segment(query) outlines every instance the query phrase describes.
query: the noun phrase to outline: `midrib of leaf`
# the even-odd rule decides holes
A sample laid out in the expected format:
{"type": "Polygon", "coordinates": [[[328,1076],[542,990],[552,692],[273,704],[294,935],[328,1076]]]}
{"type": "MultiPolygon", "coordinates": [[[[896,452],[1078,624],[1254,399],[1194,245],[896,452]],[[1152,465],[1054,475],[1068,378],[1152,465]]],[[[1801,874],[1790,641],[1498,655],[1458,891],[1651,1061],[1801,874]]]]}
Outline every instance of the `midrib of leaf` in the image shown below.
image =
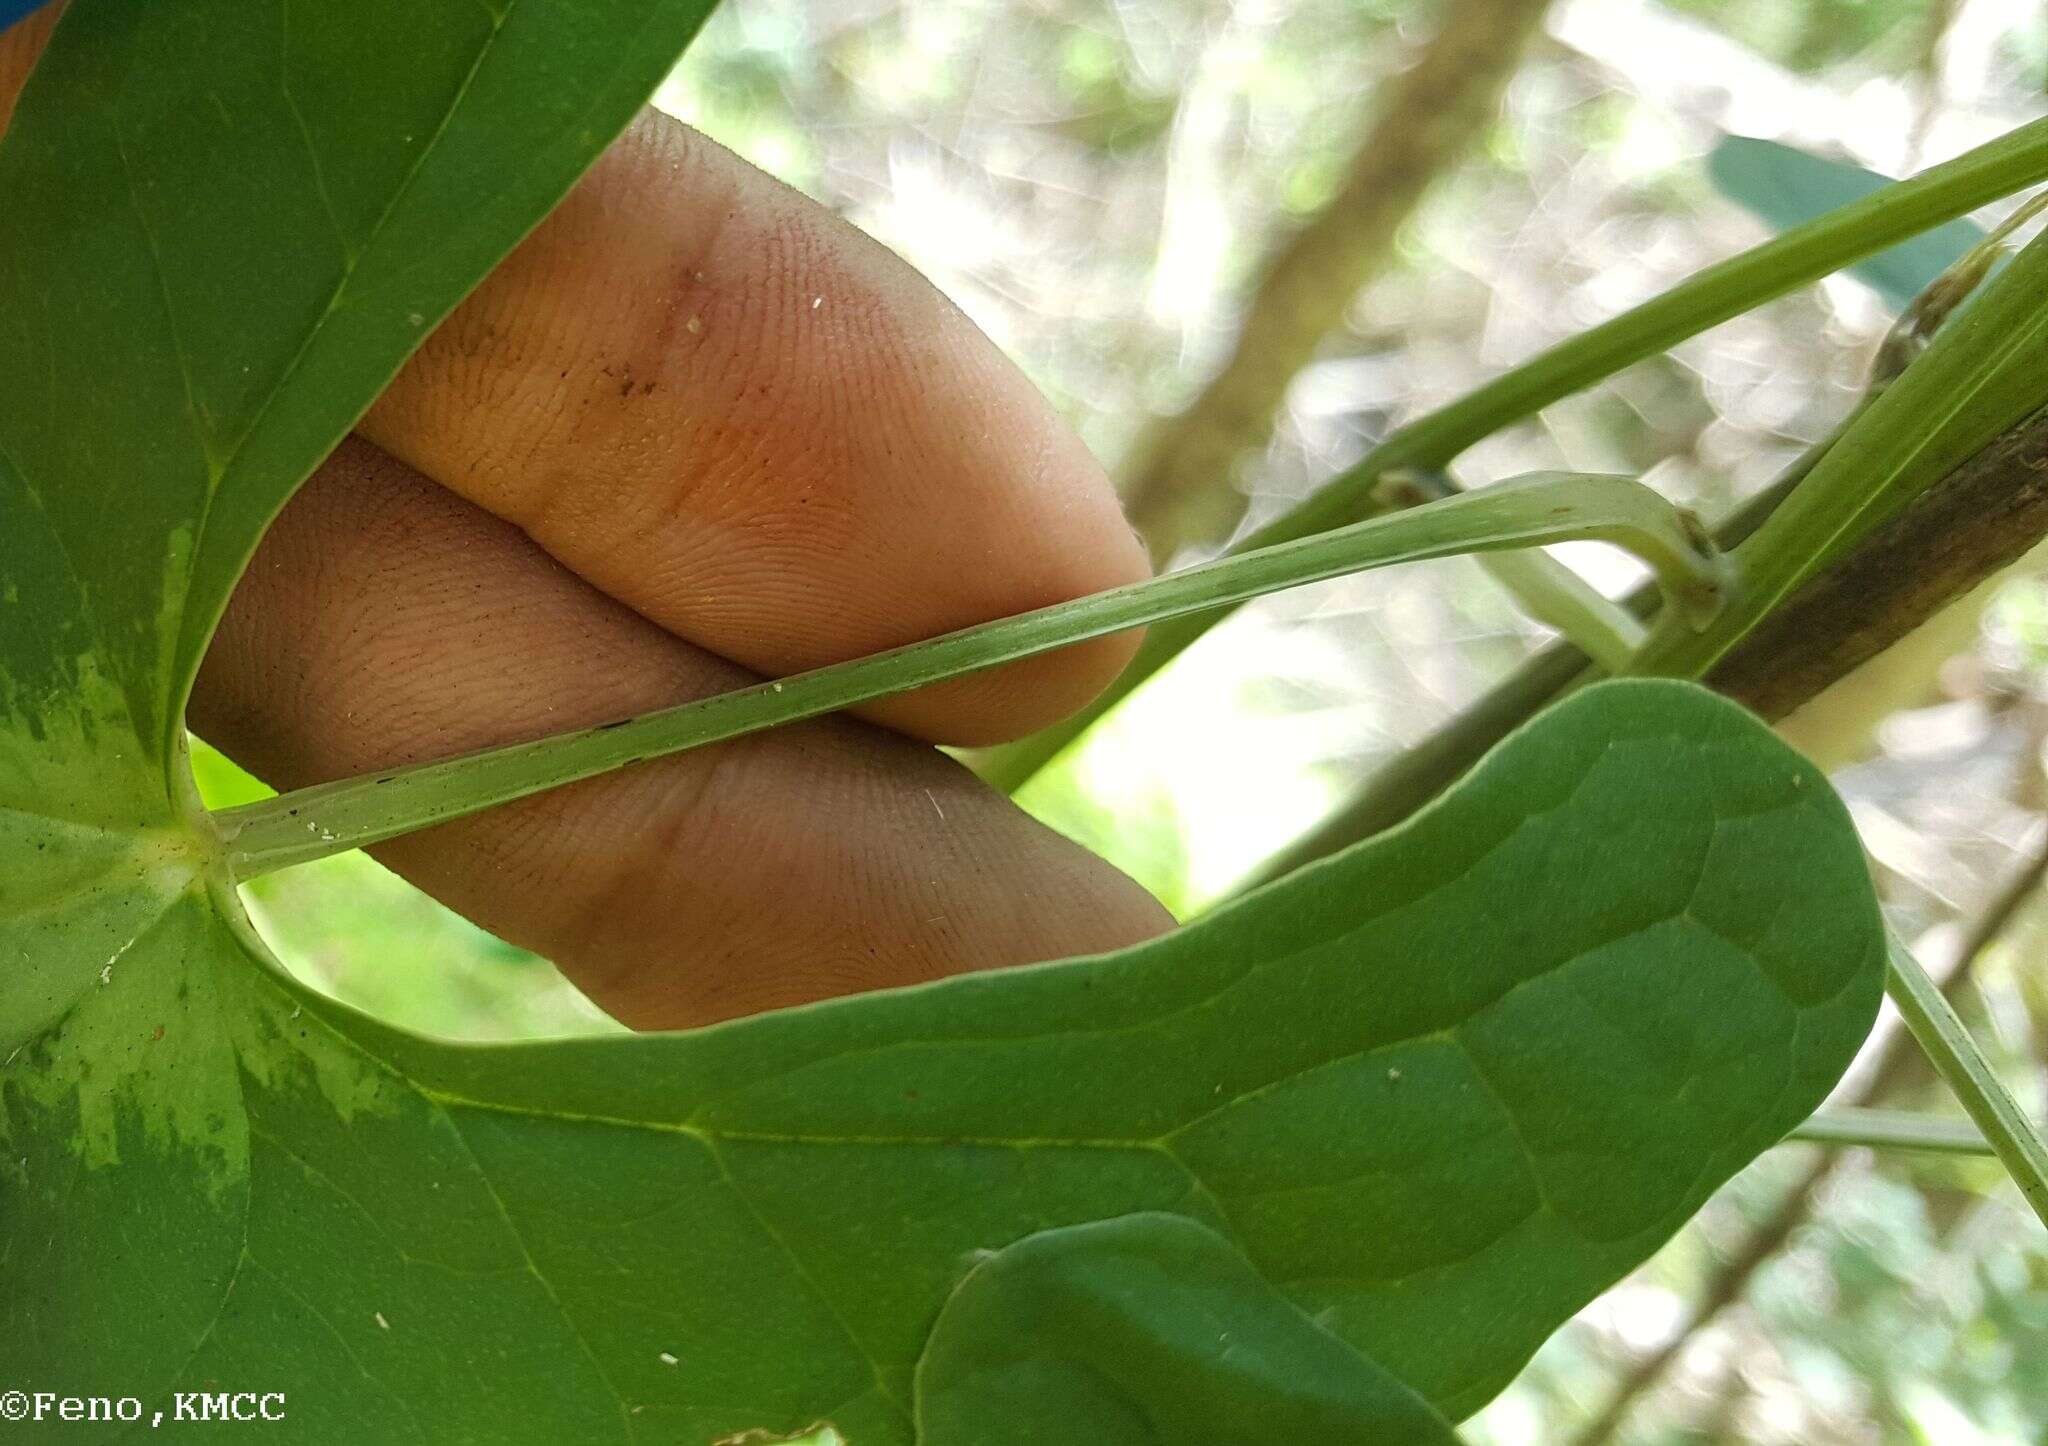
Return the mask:
{"type": "MultiPolygon", "coordinates": [[[[758,1231],[787,1261],[839,1327],[849,1347],[870,1369],[874,1390],[909,1426],[913,1409],[889,1380],[889,1369],[862,1340],[836,1295],[818,1280],[811,1263],[776,1226],[729,1167],[720,1145],[728,1143],[789,1144],[820,1147],[983,1148],[1091,1148],[1146,1152],[1167,1157],[1183,1174],[1191,1191],[1209,1201],[1223,1224],[1231,1221],[1226,1201],[1169,1147],[1168,1137],[1089,1140],[1013,1137],[806,1135],[718,1129],[682,1123],[533,1109],[465,1096],[421,1084],[392,1060],[371,1051],[329,1020],[320,1020],[329,1039],[357,1053],[373,1067],[392,1074],[435,1111],[462,1145],[475,1177],[495,1203],[506,1232],[518,1248],[528,1273],[537,1281],[610,1390],[629,1442],[639,1437],[626,1402],[586,1340],[576,1313],[564,1304],[549,1275],[526,1244],[524,1234],[470,1143],[456,1112],[471,1111],[561,1123],[587,1124],[689,1138],[704,1148],[736,1200],[742,1204],[758,1231]]],[[[1393,1284],[1406,1277],[1320,1277],[1324,1282],[1356,1286],[1393,1284]]],[[[1468,1261],[1484,1257],[1530,1218],[1526,1216],[1463,1258],[1468,1261]]],[[[1536,1163],[1511,1121],[1510,1126],[1535,1182],[1536,1163]]],[[[1432,1261],[1411,1275],[1444,1269],[1454,1261],[1432,1261]]],[[[828,1417],[858,1397],[821,1412],[828,1417]]],[[[1377,1048],[1413,1042],[1393,1039],[1377,1048]]],[[[391,1396],[411,1413],[401,1394],[391,1396]]],[[[221,1306],[224,1312],[230,1292],[223,1291],[221,1306]]],[[[1304,1282],[1279,1281],[1281,1289],[1304,1282]]],[[[365,1379],[376,1379],[356,1362],[365,1379]]],[[[1187,1129],[1209,1116],[1189,1120],[1187,1129]]],[[[302,987],[289,980],[293,993],[302,987]]]]}
{"type": "MultiPolygon", "coordinates": [[[[210,485],[217,486],[225,465],[217,459],[216,440],[199,406],[193,386],[191,366],[163,264],[161,244],[141,202],[133,174],[133,165],[122,131],[120,116],[115,116],[109,129],[122,170],[126,197],[138,228],[144,239],[184,393],[185,407],[194,439],[210,473],[210,485]]],[[[107,496],[112,497],[123,479],[107,478],[107,496]]],[[[204,514],[197,525],[203,531],[204,514]]]]}
{"type": "MultiPolygon", "coordinates": [[[[908,1424],[910,1409],[887,1384],[882,1363],[865,1348],[832,1295],[816,1282],[805,1260],[772,1225],[728,1167],[719,1148],[720,1141],[750,1138],[681,1124],[509,1107],[493,1101],[472,1099],[421,1084],[392,1058],[377,1053],[338,1024],[344,1007],[320,997],[283,969],[266,951],[252,953],[252,962],[279,998],[292,1001],[319,1025],[329,1042],[393,1078],[434,1111],[461,1148],[472,1174],[491,1202],[528,1275],[535,1280],[609,1392],[628,1443],[640,1439],[636,1421],[600,1355],[590,1345],[577,1314],[566,1305],[547,1270],[541,1265],[488,1169],[471,1144],[457,1112],[466,1110],[562,1123],[590,1124],[686,1137],[703,1147],[736,1198],[746,1206],[759,1232],[787,1258],[845,1334],[849,1347],[868,1364],[878,1392],[908,1424]]],[[[252,1122],[252,1134],[260,1134],[342,1200],[346,1200],[379,1235],[385,1234],[374,1212],[269,1132],[258,1132],[252,1122]]],[[[232,1279],[223,1292],[211,1326],[187,1358],[195,1360],[217,1328],[232,1294],[232,1279]]],[[[402,1394],[383,1386],[388,1397],[412,1416],[411,1405],[402,1394]]],[[[364,1378],[382,1386],[350,1350],[350,1358],[364,1378]]],[[[247,1250],[247,1217],[241,1261],[257,1264],[247,1250]]],[[[386,1236],[394,1255],[405,1258],[405,1252],[386,1236]]],[[[251,1195],[250,1214],[257,1208],[257,1198],[251,1195]]],[[[341,1336],[321,1317],[331,1335],[341,1336]]]]}
{"type": "MultiPolygon", "coordinates": [[[[279,0],[280,43],[279,50],[279,89],[300,136],[312,175],[315,189],[343,254],[345,275],[352,274],[360,250],[346,234],[330,190],[314,136],[291,85],[291,47],[290,0],[279,0]]],[[[496,39],[497,27],[494,15],[494,28],[485,46],[496,39]]],[[[400,193],[410,186],[411,178],[409,174],[400,193]]],[[[382,224],[381,219],[372,234],[372,241],[382,224]]],[[[466,83],[461,94],[468,93],[466,83]]]]}
{"type": "MultiPolygon", "coordinates": [[[[250,1269],[264,1276],[273,1287],[289,1297],[317,1321],[328,1337],[362,1379],[377,1389],[381,1396],[402,1411],[413,1424],[413,1439],[423,1446],[431,1446],[431,1442],[407,1398],[386,1384],[368,1368],[348,1342],[345,1334],[319,1309],[318,1305],[292,1286],[282,1274],[265,1266],[248,1253],[246,1247],[238,1263],[237,1279],[242,1269],[250,1269]]],[[[223,1307],[228,1296],[224,1292],[223,1307]]]]}
{"type": "Polygon", "coordinates": [[[815,1298],[822,1304],[856,1355],[867,1365],[875,1391],[908,1422],[912,1418],[912,1405],[888,1382],[886,1369],[875,1351],[865,1342],[833,1294],[821,1284],[811,1263],[792,1245],[786,1233],[775,1225],[765,1210],[734,1173],[717,1136],[696,1132],[728,1189],[744,1207],[762,1236],[772,1242],[815,1298]]]}
{"type": "Polygon", "coordinates": [[[564,1305],[553,1283],[539,1265],[523,1232],[515,1221],[500,1191],[481,1161],[459,1122],[447,1108],[437,1106],[441,1117],[448,1125],[518,1251],[528,1273],[538,1283],[613,1400],[627,1441],[632,1441],[636,1435],[629,1408],[601,1357],[592,1349],[579,1320],[564,1305]]]}
{"type": "MultiPolygon", "coordinates": [[[[278,381],[255,410],[220,470],[222,475],[235,466],[249,437],[260,429],[277,397],[288,390],[305,358],[319,340],[329,319],[340,309],[359,266],[361,256],[375,248],[393,214],[403,202],[465,102],[476,77],[494,45],[517,0],[509,0],[501,12],[478,0],[479,4],[492,19],[492,29],[479,46],[475,57],[434,131],[418,152],[360,247],[351,247],[342,235],[343,256],[342,272],[323,310],[288,363],[278,381]]],[[[290,97],[288,84],[280,87],[296,117],[299,109],[290,97]]],[[[317,158],[314,167],[317,187],[326,203],[324,182],[319,182],[317,158]]],[[[289,15],[289,3],[280,3],[281,14],[289,15]]],[[[331,201],[325,207],[333,215],[331,201]]]]}

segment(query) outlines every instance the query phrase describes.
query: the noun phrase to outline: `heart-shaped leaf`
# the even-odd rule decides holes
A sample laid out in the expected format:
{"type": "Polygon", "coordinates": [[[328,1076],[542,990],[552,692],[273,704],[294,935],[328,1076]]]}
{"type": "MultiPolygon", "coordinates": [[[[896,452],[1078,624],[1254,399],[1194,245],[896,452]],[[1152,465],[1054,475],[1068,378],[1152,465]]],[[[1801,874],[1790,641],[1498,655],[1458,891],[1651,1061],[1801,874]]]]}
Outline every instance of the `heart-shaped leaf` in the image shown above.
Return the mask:
{"type": "Polygon", "coordinates": [[[0,840],[0,1375],[164,1400],[173,1390],[288,1392],[291,1440],[684,1441],[830,1423],[855,1446],[914,1440],[918,1414],[956,1424],[1003,1406],[987,1323],[1028,1307],[1035,1336],[994,1343],[1072,1383],[1093,1341],[1143,1340],[1153,1365],[1099,1371],[1098,1411],[1150,1414],[1246,1378],[1348,1411],[1474,1410],[1578,1306],[1658,1246],[1725,1177],[1803,1118],[1845,1066],[1876,1008],[1883,943],[1854,835],[1821,778],[1739,710],[1678,684],[1592,688],[1509,740],[1453,794],[1400,830],[1137,950],[806,1008],[682,1035],[466,1049],[411,1037],[321,999],[272,964],[247,925],[182,756],[182,700],[211,627],[262,526],[438,316],[533,222],[626,119],[700,15],[703,4],[257,6],[238,0],[75,0],[0,154],[0,840]],[[1224,1322],[1212,1354],[1201,1353],[1200,1311],[1224,1322]]]}

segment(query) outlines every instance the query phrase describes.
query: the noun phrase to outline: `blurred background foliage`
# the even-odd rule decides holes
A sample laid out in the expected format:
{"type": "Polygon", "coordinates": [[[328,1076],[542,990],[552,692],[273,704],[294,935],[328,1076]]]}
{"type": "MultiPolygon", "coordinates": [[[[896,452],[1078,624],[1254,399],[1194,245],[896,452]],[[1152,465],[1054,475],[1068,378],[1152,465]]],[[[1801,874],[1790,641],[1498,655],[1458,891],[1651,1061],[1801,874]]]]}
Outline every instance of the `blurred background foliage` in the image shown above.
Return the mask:
{"type": "MultiPolygon", "coordinates": [[[[1119,476],[1156,553],[1185,562],[1288,506],[1394,426],[1765,235],[1764,222],[1717,190],[1705,159],[1725,134],[1762,137],[1899,176],[2048,111],[2048,13],[2030,0],[728,0],[658,102],[879,237],[930,277],[1023,365],[1119,476]]],[[[1482,1443],[2048,1442],[2048,1247],[1988,1161],[1793,1146],[1767,1154],[1651,1263],[1582,1313],[1467,1431],[1482,1443]]],[[[1475,564],[1453,560],[1300,591],[1246,610],[1025,791],[1027,806],[1135,873],[1184,917],[1214,902],[1374,767],[1432,730],[1544,640],[1475,564]]],[[[1963,1010],[2031,1107],[2048,1100],[2048,911],[2034,899],[2048,831],[2048,581],[2031,559],[1956,606],[1785,724],[1850,799],[1895,922],[1930,961],[1975,955],[1963,1010]],[[1982,916],[2002,894],[2016,903],[1980,949],[1982,916]]],[[[1892,311],[1877,289],[1840,276],[1725,325],[1481,445],[1458,464],[1468,486],[1539,467],[1634,472],[1714,518],[1827,432],[1853,401],[1892,311]]],[[[247,890],[258,926],[296,969],[357,1005],[432,1033],[482,1040],[614,1028],[548,966],[472,928],[357,854],[263,879],[247,890]]],[[[1609,592],[1634,580],[1619,557],[1591,544],[1558,554],[1609,592]]],[[[202,747],[196,767],[215,802],[239,801],[260,786],[202,747]]],[[[1948,1108],[1921,1073],[1890,1103],[1948,1108]]]]}

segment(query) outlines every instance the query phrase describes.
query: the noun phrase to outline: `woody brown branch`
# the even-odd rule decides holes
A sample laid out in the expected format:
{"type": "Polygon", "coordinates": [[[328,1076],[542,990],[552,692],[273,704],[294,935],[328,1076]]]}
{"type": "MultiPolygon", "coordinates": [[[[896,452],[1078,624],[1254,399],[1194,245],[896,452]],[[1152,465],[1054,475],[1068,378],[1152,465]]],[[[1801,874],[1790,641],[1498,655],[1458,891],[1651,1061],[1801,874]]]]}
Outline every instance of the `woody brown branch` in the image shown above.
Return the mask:
{"type": "Polygon", "coordinates": [[[1709,684],[1774,722],[1896,641],[1982,580],[2018,560],[2048,532],[2048,411],[2004,433],[1872,536],[1839,565],[1815,578],[1744,640],[1710,675],[1709,684]]]}

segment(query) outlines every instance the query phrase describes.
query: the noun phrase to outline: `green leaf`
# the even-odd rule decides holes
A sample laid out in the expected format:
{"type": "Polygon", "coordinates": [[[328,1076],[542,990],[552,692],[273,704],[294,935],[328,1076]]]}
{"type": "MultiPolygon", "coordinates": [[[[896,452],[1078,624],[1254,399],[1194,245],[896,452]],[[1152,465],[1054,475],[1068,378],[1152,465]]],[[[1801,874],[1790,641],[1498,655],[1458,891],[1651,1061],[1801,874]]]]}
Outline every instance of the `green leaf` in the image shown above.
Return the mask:
{"type": "MultiPolygon", "coordinates": [[[[1656,1248],[1732,1172],[1808,1114],[1849,1060],[1876,1007],[1883,939],[1848,820],[1820,777],[1739,711],[1679,684],[1639,682],[1589,690],[1511,739],[1457,791],[1407,826],[1157,942],[1125,952],[816,1006],[678,1035],[468,1048],[407,1036],[319,997],[276,967],[250,929],[183,753],[182,702],[203,643],[262,526],[418,340],[617,132],[700,16],[702,4],[260,6],[244,0],[76,0],[0,156],[0,814],[0,1363],[8,1380],[119,1391],[162,1406],[172,1390],[285,1390],[294,1441],[586,1442],[834,1429],[854,1446],[913,1440],[921,1361],[988,1360],[959,1311],[1053,1301],[1061,1335],[1109,1273],[1130,1284],[1124,1329],[1165,1352],[1204,1302],[1319,1377],[1334,1340],[1353,1354],[1325,1392],[1384,1373],[1449,1417],[1481,1405],[1569,1313],[1656,1248]],[[1101,1227],[1142,1237],[1154,1274],[1109,1266],[1092,1225],[1164,1214],[1192,1224],[1101,1227]]],[[[1127,1380],[1126,1398],[1228,1388],[1233,1356],[1127,1380]]],[[[958,1421],[985,1391],[953,1385],[933,1408],[958,1421]]]]}
{"type": "MultiPolygon", "coordinates": [[[[1135,950],[791,1010],[681,1035],[475,1048],[411,1038],[311,995],[262,959],[227,896],[187,891],[62,1022],[23,1049],[5,1083],[12,1199],[0,1248],[0,1329],[24,1377],[122,1379],[139,1391],[247,1380],[284,1383],[312,1438],[532,1440],[704,1439],[755,1427],[793,1432],[826,1418],[855,1446],[912,1440],[916,1362],[975,1255],[1047,1231],[1149,1211],[1182,1215],[1229,1241],[1297,1310],[1452,1418],[1487,1401],[1557,1324],[1665,1241],[1721,1181],[1807,1116],[1848,1063],[1876,1008],[1884,938],[1845,811],[1816,772],[1741,711],[1687,685],[1637,681],[1589,688],[1508,740],[1453,793],[1404,827],[1135,950]],[[134,1279],[147,1271],[152,1309],[134,1310],[134,1279]]],[[[1185,1280],[1133,1312],[1177,1320],[1185,1280]]]]}
{"type": "Polygon", "coordinates": [[[1051,1441],[1086,1440],[1096,1446],[1144,1446],[1199,1441],[1208,1446],[1267,1446],[1276,1441],[1322,1446],[1428,1446],[1457,1440],[1447,1424],[1414,1394],[1315,1324],[1263,1279],[1245,1258],[1214,1232],[1180,1215],[1141,1214],[1032,1235],[976,1264],[947,1301],[917,1370],[919,1440],[933,1446],[1037,1446],[1051,1441]]]}
{"type": "Polygon", "coordinates": [[[659,81],[712,0],[609,0],[575,7],[384,0],[296,7],[232,0],[76,0],[42,57],[0,155],[0,547],[0,946],[29,961],[0,975],[0,1051],[65,1011],[148,920],[172,916],[199,877],[182,703],[212,627],[264,526],[431,328],[570,186],[659,81]],[[35,943],[53,937],[91,944],[54,963],[35,943]]]}
{"type": "MultiPolygon", "coordinates": [[[[1894,179],[1845,161],[1821,157],[1772,140],[1728,134],[1717,143],[1707,159],[1708,173],[1716,187],[1776,231],[1790,230],[1892,185],[1894,179]]],[[[1982,228],[1960,217],[1855,263],[1848,270],[1876,291],[1894,312],[1902,312],[1928,286],[1985,237],[1982,228]]]]}

